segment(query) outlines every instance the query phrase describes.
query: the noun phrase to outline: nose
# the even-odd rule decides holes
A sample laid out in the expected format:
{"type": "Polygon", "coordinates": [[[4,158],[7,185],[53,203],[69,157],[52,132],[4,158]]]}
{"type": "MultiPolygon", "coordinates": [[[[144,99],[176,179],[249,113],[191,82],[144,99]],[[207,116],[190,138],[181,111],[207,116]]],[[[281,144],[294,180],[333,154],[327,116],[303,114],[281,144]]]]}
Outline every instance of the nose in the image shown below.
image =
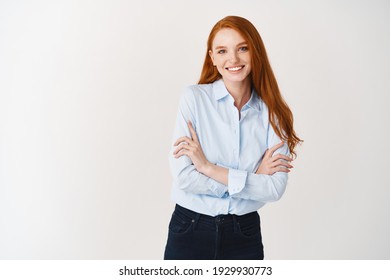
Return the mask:
{"type": "Polygon", "coordinates": [[[230,58],[229,59],[230,63],[231,63],[233,64],[238,62],[239,60],[239,58],[237,52],[231,52],[230,58]]]}

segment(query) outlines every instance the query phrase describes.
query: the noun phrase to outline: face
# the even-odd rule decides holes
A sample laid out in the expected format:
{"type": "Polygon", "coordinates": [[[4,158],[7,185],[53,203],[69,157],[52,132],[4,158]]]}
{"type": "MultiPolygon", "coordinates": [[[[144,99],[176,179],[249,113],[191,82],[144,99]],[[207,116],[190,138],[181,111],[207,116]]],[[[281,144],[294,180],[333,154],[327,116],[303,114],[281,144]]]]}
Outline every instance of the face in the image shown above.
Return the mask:
{"type": "Polygon", "coordinates": [[[242,36],[236,30],[229,28],[223,28],[216,34],[212,43],[212,50],[209,50],[209,54],[214,64],[217,68],[219,73],[222,75],[224,82],[237,83],[241,83],[249,79],[249,75],[251,70],[251,59],[248,44],[242,36]]]}

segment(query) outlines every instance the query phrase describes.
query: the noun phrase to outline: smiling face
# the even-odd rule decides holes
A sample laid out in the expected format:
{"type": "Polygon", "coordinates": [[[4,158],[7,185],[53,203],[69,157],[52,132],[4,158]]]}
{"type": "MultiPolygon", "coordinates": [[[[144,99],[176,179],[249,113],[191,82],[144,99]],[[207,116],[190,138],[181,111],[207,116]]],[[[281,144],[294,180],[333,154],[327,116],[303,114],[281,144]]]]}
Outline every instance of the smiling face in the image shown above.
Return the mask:
{"type": "Polygon", "coordinates": [[[209,53],[213,63],[217,68],[225,83],[244,83],[249,81],[250,77],[249,75],[251,70],[251,58],[247,42],[245,40],[236,30],[229,28],[223,28],[216,34],[212,43],[212,48],[209,53]]]}

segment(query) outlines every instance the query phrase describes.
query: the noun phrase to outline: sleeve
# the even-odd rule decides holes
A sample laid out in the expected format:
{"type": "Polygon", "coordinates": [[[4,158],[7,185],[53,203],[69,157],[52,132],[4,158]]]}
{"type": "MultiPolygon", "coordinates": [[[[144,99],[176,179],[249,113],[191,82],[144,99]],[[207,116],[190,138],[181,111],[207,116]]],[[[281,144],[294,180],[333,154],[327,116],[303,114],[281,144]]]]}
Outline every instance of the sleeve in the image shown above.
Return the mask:
{"type": "MultiPolygon", "coordinates": [[[[230,196],[235,198],[260,201],[263,202],[270,202],[279,200],[284,193],[287,185],[288,173],[284,172],[277,172],[272,175],[258,174],[236,169],[229,168],[228,183],[228,191],[230,196]]],[[[271,125],[269,125],[267,140],[269,148],[281,142],[280,138],[275,133],[271,125]]],[[[291,154],[286,143],[282,147],[276,150],[274,154],[282,154],[288,156],[291,154]]]]}
{"type": "Polygon", "coordinates": [[[173,135],[172,146],[169,157],[170,169],[175,182],[175,186],[184,191],[196,194],[200,194],[209,195],[217,197],[223,197],[227,191],[227,186],[216,181],[208,177],[197,171],[189,157],[184,155],[176,159],[173,155],[175,148],[173,144],[179,137],[186,136],[190,137],[190,132],[188,128],[188,121],[192,121],[195,131],[197,126],[196,109],[196,102],[193,91],[189,86],[181,96],[173,135]]]}

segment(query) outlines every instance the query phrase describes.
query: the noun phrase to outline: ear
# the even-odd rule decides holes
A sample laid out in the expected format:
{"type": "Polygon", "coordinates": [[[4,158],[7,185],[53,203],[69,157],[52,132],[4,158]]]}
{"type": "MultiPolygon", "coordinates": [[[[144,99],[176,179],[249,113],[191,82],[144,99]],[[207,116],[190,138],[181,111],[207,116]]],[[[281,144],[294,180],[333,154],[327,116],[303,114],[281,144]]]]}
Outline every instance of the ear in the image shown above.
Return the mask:
{"type": "Polygon", "coordinates": [[[216,66],[214,62],[213,53],[210,49],[208,53],[211,59],[214,66],[216,66]]]}

